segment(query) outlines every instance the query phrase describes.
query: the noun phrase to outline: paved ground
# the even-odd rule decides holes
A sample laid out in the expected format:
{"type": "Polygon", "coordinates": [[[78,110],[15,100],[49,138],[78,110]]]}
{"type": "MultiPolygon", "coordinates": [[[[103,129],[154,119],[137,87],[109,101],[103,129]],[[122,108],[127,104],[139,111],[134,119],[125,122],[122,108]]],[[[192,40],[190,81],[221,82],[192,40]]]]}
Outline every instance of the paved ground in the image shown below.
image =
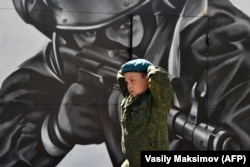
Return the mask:
{"type": "Polygon", "coordinates": [[[112,167],[112,164],[109,157],[105,144],[100,144],[102,145],[95,145],[83,146],[77,145],[61,162],[57,167],[105,167],[112,167]]]}

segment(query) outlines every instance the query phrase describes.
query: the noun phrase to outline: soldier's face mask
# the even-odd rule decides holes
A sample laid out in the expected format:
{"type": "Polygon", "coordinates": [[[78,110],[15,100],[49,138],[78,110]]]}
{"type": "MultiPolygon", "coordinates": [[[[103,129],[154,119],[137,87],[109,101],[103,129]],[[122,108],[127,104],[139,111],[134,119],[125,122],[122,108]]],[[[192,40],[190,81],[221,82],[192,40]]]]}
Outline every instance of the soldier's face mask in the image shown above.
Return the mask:
{"type": "Polygon", "coordinates": [[[143,18],[139,15],[132,16],[134,17],[128,16],[122,19],[99,29],[67,31],[58,31],[53,34],[55,34],[53,40],[55,53],[61,58],[64,66],[65,73],[71,75],[77,73],[77,70],[79,67],[87,70],[93,73],[103,76],[112,76],[116,79],[116,74],[122,64],[132,58],[143,57],[148,44],[154,32],[155,28],[152,23],[153,15],[150,20],[148,16],[143,18]]]}
{"type": "Polygon", "coordinates": [[[96,46],[102,47],[108,49],[123,49],[131,47],[134,48],[138,46],[141,42],[143,38],[144,34],[144,27],[140,16],[136,14],[136,16],[130,18],[130,17],[115,23],[108,27],[103,28],[103,29],[84,31],[74,32],[73,34],[73,38],[79,48],[83,48],[84,46],[92,44],[96,46]]]}

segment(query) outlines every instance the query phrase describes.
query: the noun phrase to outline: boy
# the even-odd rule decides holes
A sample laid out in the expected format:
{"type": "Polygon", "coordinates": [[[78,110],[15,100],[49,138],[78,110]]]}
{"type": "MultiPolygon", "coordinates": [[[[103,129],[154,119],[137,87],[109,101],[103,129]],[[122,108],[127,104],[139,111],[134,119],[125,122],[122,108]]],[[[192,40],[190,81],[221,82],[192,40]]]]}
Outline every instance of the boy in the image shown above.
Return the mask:
{"type": "Polygon", "coordinates": [[[145,59],[134,59],[122,65],[120,70],[117,75],[117,80],[124,98],[121,105],[122,109],[122,114],[121,118],[122,124],[122,148],[129,162],[130,167],[135,167],[140,166],[140,157],[141,151],[164,150],[168,150],[169,142],[167,124],[167,116],[173,100],[173,93],[168,74],[165,70],[160,67],[157,67],[145,59]]]}

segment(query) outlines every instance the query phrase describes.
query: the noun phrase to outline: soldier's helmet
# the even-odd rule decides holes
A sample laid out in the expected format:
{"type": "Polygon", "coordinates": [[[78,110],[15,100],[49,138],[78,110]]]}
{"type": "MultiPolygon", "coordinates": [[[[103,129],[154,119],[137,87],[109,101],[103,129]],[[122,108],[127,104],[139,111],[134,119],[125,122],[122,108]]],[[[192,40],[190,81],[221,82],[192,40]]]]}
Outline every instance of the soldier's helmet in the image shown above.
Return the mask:
{"type": "Polygon", "coordinates": [[[51,35],[55,29],[70,30],[86,30],[95,29],[107,26],[111,23],[120,19],[128,15],[135,13],[143,7],[152,2],[149,0],[13,0],[13,3],[17,12],[20,16],[25,22],[33,25],[44,34],[50,38],[51,38],[51,35]]]}

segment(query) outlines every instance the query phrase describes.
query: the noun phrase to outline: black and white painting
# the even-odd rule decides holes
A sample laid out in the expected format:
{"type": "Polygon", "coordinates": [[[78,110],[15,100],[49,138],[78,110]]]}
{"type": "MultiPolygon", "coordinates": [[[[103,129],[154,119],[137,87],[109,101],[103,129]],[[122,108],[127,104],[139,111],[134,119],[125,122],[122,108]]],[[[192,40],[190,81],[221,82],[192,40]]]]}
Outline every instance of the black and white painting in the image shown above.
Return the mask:
{"type": "Polygon", "coordinates": [[[166,69],[171,76],[171,81],[175,94],[175,102],[168,119],[168,124],[170,135],[170,150],[250,150],[250,132],[248,124],[250,120],[250,50],[250,15],[249,10],[250,2],[243,0],[107,0],[100,1],[93,0],[2,0],[0,7],[0,20],[1,24],[0,33],[0,81],[1,85],[0,94],[0,166],[111,166],[115,165],[117,158],[112,151],[119,147],[119,142],[112,146],[107,136],[120,136],[119,115],[121,98],[116,85],[116,74],[123,63],[131,59],[144,58],[166,69]],[[208,135],[213,135],[217,139],[222,139],[221,143],[211,139],[208,135]],[[106,125],[111,128],[105,130],[106,125]]]}

